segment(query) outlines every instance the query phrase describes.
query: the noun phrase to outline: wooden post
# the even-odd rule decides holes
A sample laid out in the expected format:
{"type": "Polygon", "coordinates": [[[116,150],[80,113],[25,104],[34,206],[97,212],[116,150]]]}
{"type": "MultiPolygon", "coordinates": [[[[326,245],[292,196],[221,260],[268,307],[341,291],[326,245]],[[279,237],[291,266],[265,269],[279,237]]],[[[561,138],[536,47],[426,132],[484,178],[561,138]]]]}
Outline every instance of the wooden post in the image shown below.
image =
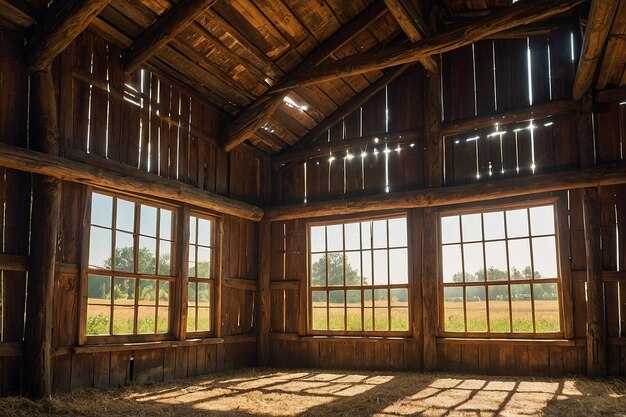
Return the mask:
{"type": "Polygon", "coordinates": [[[582,196],[587,267],[587,370],[588,376],[601,376],[606,375],[606,333],[604,315],[604,306],[600,228],[600,206],[597,188],[588,188],[583,190],[582,196]]]}
{"type": "Polygon", "coordinates": [[[593,133],[592,114],[593,110],[592,95],[590,90],[581,97],[582,98],[578,101],[577,118],[577,124],[579,159],[581,168],[589,167],[595,164],[594,152],[593,133]]]}
{"type": "MultiPolygon", "coordinates": [[[[438,310],[437,283],[439,278],[438,271],[438,256],[429,256],[422,264],[423,329],[423,362],[425,371],[432,371],[436,369],[437,360],[436,337],[438,326],[438,310]]],[[[438,217],[436,208],[425,208],[423,214],[423,254],[436,254],[439,252],[438,245],[438,217]]]]}
{"type": "Polygon", "coordinates": [[[176,245],[177,260],[176,269],[177,281],[175,284],[174,299],[171,318],[172,326],[172,333],[177,340],[184,340],[186,336],[187,321],[188,311],[187,288],[189,276],[189,264],[185,260],[189,258],[190,225],[189,212],[189,207],[185,204],[178,212],[176,226],[178,230],[178,241],[176,245]]]}
{"type": "Polygon", "coordinates": [[[271,222],[265,217],[260,223],[258,229],[259,272],[257,298],[258,296],[258,333],[257,337],[258,365],[262,367],[269,365],[270,347],[270,315],[271,303],[270,280],[270,266],[271,250],[270,246],[271,238],[271,222]]]}
{"type": "MultiPolygon", "coordinates": [[[[426,153],[425,176],[427,187],[443,186],[443,138],[441,134],[441,80],[440,73],[427,73],[426,88],[427,101],[425,111],[424,134],[426,153]]],[[[437,65],[439,60],[437,59],[437,65]]]]}
{"type": "MultiPolygon", "coordinates": [[[[24,376],[24,389],[32,396],[38,398],[50,396],[52,388],[51,357],[52,341],[53,290],[54,286],[57,238],[60,220],[61,180],[53,177],[41,175],[33,175],[33,183],[32,236],[27,298],[26,305],[24,376]]],[[[32,147],[47,154],[58,155],[59,149],[56,101],[51,69],[49,67],[31,74],[31,97],[30,134],[32,147]]]]}

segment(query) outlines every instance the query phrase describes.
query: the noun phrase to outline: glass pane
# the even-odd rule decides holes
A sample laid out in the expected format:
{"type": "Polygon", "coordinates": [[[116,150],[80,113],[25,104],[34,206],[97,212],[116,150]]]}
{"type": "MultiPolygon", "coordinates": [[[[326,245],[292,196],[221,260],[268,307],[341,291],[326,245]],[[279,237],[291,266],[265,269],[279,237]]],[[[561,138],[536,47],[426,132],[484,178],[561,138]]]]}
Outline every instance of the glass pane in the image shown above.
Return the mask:
{"type": "Polygon", "coordinates": [[[206,247],[198,246],[197,251],[196,276],[199,278],[211,278],[211,249],[206,247]]]}
{"type": "Polygon", "coordinates": [[[468,282],[476,282],[485,280],[483,259],[483,247],[482,243],[463,244],[464,257],[465,281],[468,282]]]}
{"type": "Polygon", "coordinates": [[[96,193],[92,193],[91,212],[91,225],[97,225],[112,228],[112,211],[113,199],[112,197],[96,193]]]}
{"type": "Polygon", "coordinates": [[[193,308],[189,308],[188,312],[187,321],[187,332],[195,332],[196,330],[196,309],[194,306],[193,308]]]}
{"type": "Polygon", "coordinates": [[[447,216],[441,218],[441,224],[442,230],[441,232],[442,244],[457,243],[461,241],[460,234],[460,216],[447,216]]]}
{"type": "Polygon", "coordinates": [[[372,222],[373,232],[373,242],[374,248],[387,248],[387,220],[377,220],[372,222]]]}
{"type": "Polygon", "coordinates": [[[116,229],[130,232],[134,232],[135,214],[135,204],[132,202],[124,200],[118,198],[117,201],[116,225],[116,229]]]}
{"type": "Polygon", "coordinates": [[[86,329],[86,333],[88,336],[97,335],[108,335],[110,331],[110,305],[96,305],[88,304],[87,309],[86,329]]]}
{"type": "Polygon", "coordinates": [[[488,287],[489,297],[489,310],[490,332],[511,332],[510,324],[509,307],[508,285],[491,285],[488,287]]]}
{"type": "Polygon", "coordinates": [[[327,237],[327,251],[339,251],[343,250],[343,228],[341,224],[337,225],[331,225],[326,227],[327,237]]]}
{"type": "Polygon", "coordinates": [[[157,333],[167,333],[169,329],[169,307],[159,307],[158,309],[157,326],[157,333]]]}
{"type": "Polygon", "coordinates": [[[512,328],[513,332],[529,333],[533,333],[532,305],[531,301],[530,284],[517,284],[515,285],[511,285],[511,302],[512,324],[512,328]]]}
{"type": "Polygon", "coordinates": [[[325,226],[313,226],[310,233],[311,237],[311,252],[322,252],[326,250],[325,237],[325,226]]]}
{"type": "Polygon", "coordinates": [[[540,333],[549,332],[560,332],[560,319],[557,283],[545,283],[543,284],[533,284],[535,311],[535,320],[536,332],[540,333]]]}
{"type": "Polygon", "coordinates": [[[194,245],[189,245],[189,252],[188,259],[189,257],[188,273],[190,277],[196,277],[196,246],[194,245]]]}
{"type": "Polygon", "coordinates": [[[363,249],[371,249],[372,247],[372,222],[368,221],[369,222],[361,222],[361,244],[363,249]]]}
{"type": "Polygon", "coordinates": [[[388,257],[387,250],[374,250],[374,285],[388,285],[388,257]]]}
{"type": "Polygon", "coordinates": [[[404,284],[408,283],[408,250],[405,248],[401,249],[391,249],[389,252],[389,256],[390,284],[404,284]]]}
{"type": "Polygon", "coordinates": [[[169,303],[170,283],[165,281],[163,281],[159,283],[159,305],[168,305],[169,303]]]}
{"type": "Polygon", "coordinates": [[[558,276],[556,245],[555,236],[546,236],[548,237],[534,238],[532,239],[534,268],[534,279],[547,278],[557,278],[558,276]]]}
{"type": "Polygon", "coordinates": [[[344,286],[344,258],[343,253],[339,252],[335,252],[333,253],[328,253],[327,256],[328,280],[328,286],[344,286]]]}
{"type": "Polygon", "coordinates": [[[508,240],[509,249],[510,275],[512,280],[521,279],[532,279],[531,257],[530,254],[529,239],[508,240]]]}
{"type": "Polygon", "coordinates": [[[345,308],[329,308],[329,330],[345,330],[345,308]]]}
{"type": "Polygon", "coordinates": [[[172,211],[164,209],[160,209],[160,239],[172,240],[172,211]]]}
{"type": "Polygon", "coordinates": [[[124,278],[116,277],[114,280],[114,304],[121,305],[134,306],[135,300],[135,289],[136,279],[132,278],[124,278]]]}
{"type": "Polygon", "coordinates": [[[389,236],[389,247],[402,247],[407,246],[407,222],[406,218],[396,218],[388,220],[389,236]]]}
{"type": "Polygon", "coordinates": [[[190,230],[190,243],[193,244],[197,244],[197,232],[196,234],[197,228],[197,217],[193,216],[190,216],[190,220],[189,224],[190,230]]]}
{"type": "Polygon", "coordinates": [[[409,325],[408,308],[400,308],[396,307],[391,309],[391,331],[409,331],[409,325]]]}
{"type": "Polygon", "coordinates": [[[155,321],[156,309],[155,307],[139,306],[138,311],[137,333],[139,334],[156,333],[156,325],[155,321]]]}
{"type": "Polygon", "coordinates": [[[388,295],[388,289],[375,289],[374,292],[374,303],[375,307],[387,307],[389,302],[388,295]]]}
{"type": "Polygon", "coordinates": [[[326,291],[312,291],[312,302],[314,307],[326,307],[327,295],[326,291]]]}
{"type": "Polygon", "coordinates": [[[374,326],[374,330],[379,331],[389,331],[389,308],[374,308],[374,315],[375,321],[374,326]]]}
{"type": "Polygon", "coordinates": [[[491,212],[483,214],[484,230],[485,240],[501,239],[505,239],[504,212],[491,212]]]}
{"type": "Polygon", "coordinates": [[[190,282],[189,284],[188,282],[187,295],[188,305],[191,306],[195,307],[196,305],[196,289],[197,284],[195,283],[190,282]]]}
{"type": "Polygon", "coordinates": [[[156,305],[156,280],[147,280],[141,279],[139,282],[139,299],[138,303],[141,305],[156,305]]]}
{"type": "Polygon", "coordinates": [[[360,249],[360,232],[359,223],[349,223],[344,225],[345,241],[345,250],[355,250],[360,249]]]}
{"type": "Polygon", "coordinates": [[[138,269],[138,273],[147,274],[156,274],[156,239],[142,236],[139,236],[139,250],[138,269]]]}
{"type": "Polygon", "coordinates": [[[117,231],[116,234],[115,263],[115,270],[129,272],[134,272],[134,244],[133,235],[129,233],[117,231]]]}
{"type": "Polygon", "coordinates": [[[506,215],[507,235],[508,238],[523,237],[528,236],[528,226],[527,209],[519,209],[515,210],[506,211],[506,215]]]}
{"type": "Polygon", "coordinates": [[[463,287],[448,287],[444,289],[444,325],[445,331],[452,332],[465,332],[465,323],[464,316],[465,318],[463,303],[463,287]]]}
{"type": "Polygon", "coordinates": [[[404,307],[408,307],[408,289],[404,288],[396,289],[390,289],[390,302],[391,306],[404,307]]]}
{"type": "Polygon", "coordinates": [[[326,255],[323,253],[319,254],[311,254],[311,286],[326,286],[326,255]]]}
{"type": "Polygon", "coordinates": [[[351,286],[361,285],[361,253],[357,251],[358,252],[345,252],[345,259],[346,285],[351,286]]]}
{"type": "Polygon", "coordinates": [[[486,298],[485,287],[481,286],[466,287],[466,303],[467,325],[467,332],[487,332],[487,319],[486,298]]]}
{"type": "Polygon", "coordinates": [[[342,307],[342,309],[345,305],[345,292],[342,290],[331,290],[333,291],[329,291],[329,306],[332,307],[342,307]]]}
{"type": "Polygon", "coordinates": [[[197,285],[198,297],[198,305],[201,307],[210,307],[210,284],[208,283],[198,283],[197,285]]]}
{"type": "Polygon", "coordinates": [[[506,249],[506,245],[505,241],[485,242],[485,253],[487,269],[487,280],[489,281],[508,280],[508,270],[506,249]]]}
{"type": "Polygon", "coordinates": [[[540,207],[534,207],[529,209],[530,215],[531,231],[532,235],[542,235],[553,234],[555,233],[554,216],[554,211],[553,206],[544,206],[540,207]]]}
{"type": "Polygon", "coordinates": [[[111,299],[111,276],[88,275],[88,302],[90,303],[109,304],[109,300],[111,299]]]}
{"type": "Polygon", "coordinates": [[[91,227],[90,234],[89,259],[89,268],[98,268],[111,269],[112,239],[111,234],[112,232],[108,229],[104,229],[97,227],[91,227]]]}
{"type": "Polygon", "coordinates": [[[159,261],[158,274],[160,275],[167,276],[172,275],[171,268],[171,251],[172,243],[168,241],[164,241],[160,241],[159,256],[159,261]]]}
{"type": "Polygon", "coordinates": [[[361,251],[362,261],[362,269],[363,285],[373,285],[372,259],[372,251],[361,251]]]}
{"type": "Polygon", "coordinates": [[[443,246],[442,250],[443,256],[442,265],[443,283],[462,282],[463,280],[462,264],[461,245],[454,244],[456,245],[449,245],[443,246]]]}
{"type": "Polygon", "coordinates": [[[157,217],[157,208],[145,205],[141,205],[140,220],[140,233],[144,235],[156,237],[157,217]]]}
{"type": "Polygon", "coordinates": [[[132,334],[134,325],[134,307],[126,306],[119,306],[115,305],[113,311],[113,334],[132,334]]]}
{"type": "Polygon", "coordinates": [[[373,312],[373,308],[365,308],[363,312],[364,316],[363,318],[364,322],[363,323],[363,330],[366,331],[373,331],[374,327],[373,312]]]}
{"type": "Polygon", "coordinates": [[[482,240],[482,223],[480,214],[470,214],[461,216],[462,230],[462,234],[463,242],[467,242],[476,241],[482,240]]]}
{"type": "Polygon", "coordinates": [[[347,308],[347,331],[361,331],[362,328],[361,323],[361,308],[347,308]]]}
{"type": "Polygon", "coordinates": [[[347,306],[349,307],[360,308],[361,306],[361,291],[359,290],[349,290],[346,292],[346,296],[347,306]]]}
{"type": "Polygon", "coordinates": [[[312,328],[315,330],[327,330],[327,308],[319,308],[313,307],[312,314],[312,328]]]}
{"type": "Polygon", "coordinates": [[[198,218],[198,245],[211,246],[212,242],[211,227],[211,221],[206,219],[198,218]]]}
{"type": "Polygon", "coordinates": [[[198,311],[197,326],[197,331],[211,331],[211,325],[210,308],[198,308],[197,313],[198,311]]]}

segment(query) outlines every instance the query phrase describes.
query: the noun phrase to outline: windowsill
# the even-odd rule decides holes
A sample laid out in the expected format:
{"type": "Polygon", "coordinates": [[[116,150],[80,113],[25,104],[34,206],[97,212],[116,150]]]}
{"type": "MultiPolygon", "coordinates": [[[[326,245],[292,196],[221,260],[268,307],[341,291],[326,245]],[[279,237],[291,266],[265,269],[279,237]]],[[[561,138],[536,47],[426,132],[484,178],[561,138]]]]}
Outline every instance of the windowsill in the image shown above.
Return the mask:
{"type": "Polygon", "coordinates": [[[256,341],[256,335],[237,335],[224,337],[198,338],[182,340],[153,341],[147,342],[112,343],[77,346],[70,349],[76,354],[136,350],[159,349],[189,346],[195,346],[219,344],[238,343],[242,343],[250,341],[256,341]]]}
{"type": "Polygon", "coordinates": [[[470,344],[493,345],[525,345],[560,346],[582,346],[584,343],[584,339],[570,339],[556,338],[550,339],[528,338],[487,338],[465,337],[437,337],[436,340],[437,344],[470,344]]]}
{"type": "Polygon", "coordinates": [[[359,341],[372,342],[395,341],[411,341],[415,340],[412,336],[386,336],[364,335],[311,335],[301,336],[296,333],[292,333],[272,332],[270,337],[275,340],[300,341],[359,341]]]}

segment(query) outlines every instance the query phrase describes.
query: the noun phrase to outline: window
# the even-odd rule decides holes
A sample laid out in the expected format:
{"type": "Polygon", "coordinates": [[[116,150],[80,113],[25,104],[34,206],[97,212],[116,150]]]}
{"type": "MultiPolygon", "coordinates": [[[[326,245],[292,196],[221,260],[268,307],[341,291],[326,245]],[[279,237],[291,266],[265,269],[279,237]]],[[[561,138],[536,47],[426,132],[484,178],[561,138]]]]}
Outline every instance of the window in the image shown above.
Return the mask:
{"type": "Polygon", "coordinates": [[[309,270],[310,328],[313,333],[392,333],[407,334],[409,330],[409,285],[407,233],[407,221],[405,215],[396,217],[309,226],[309,270]]]}
{"type": "Polygon", "coordinates": [[[87,267],[88,293],[86,328],[86,336],[109,335],[128,335],[169,333],[170,297],[174,280],[172,258],[175,240],[173,216],[174,210],[148,203],[92,192],[88,269],[87,267]]]}
{"type": "Polygon", "coordinates": [[[215,221],[210,218],[191,215],[190,220],[189,273],[189,279],[187,295],[188,301],[187,332],[212,332],[212,298],[214,291],[215,221]]]}
{"type": "Polygon", "coordinates": [[[475,334],[521,335],[554,334],[561,331],[559,296],[560,280],[558,262],[554,204],[494,211],[472,212],[441,215],[441,231],[442,273],[441,290],[442,302],[441,327],[445,332],[475,334]]]}

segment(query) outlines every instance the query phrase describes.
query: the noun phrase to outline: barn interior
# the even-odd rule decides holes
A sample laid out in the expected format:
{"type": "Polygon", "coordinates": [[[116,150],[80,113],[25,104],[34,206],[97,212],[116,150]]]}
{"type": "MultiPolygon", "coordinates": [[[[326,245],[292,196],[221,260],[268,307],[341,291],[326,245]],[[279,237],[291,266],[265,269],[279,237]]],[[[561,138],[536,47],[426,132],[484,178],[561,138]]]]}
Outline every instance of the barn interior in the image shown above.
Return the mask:
{"type": "MultiPolygon", "coordinates": [[[[291,393],[321,388],[307,383],[325,381],[316,401],[295,395],[288,406],[245,411],[250,415],[305,413],[310,400],[320,410],[350,391],[354,407],[368,390],[414,396],[415,409],[375,409],[388,416],[444,410],[404,387],[417,384],[423,391],[467,388],[471,396],[492,397],[490,377],[517,391],[527,381],[545,378],[548,395],[566,397],[579,406],[571,378],[617,378],[599,402],[626,414],[623,378],[626,367],[626,0],[82,0],[0,0],[0,395],[39,398],[83,392],[84,401],[132,386],[211,386],[280,386],[291,393]]],[[[218,404],[224,415],[236,415],[237,400],[218,404]]]]}

